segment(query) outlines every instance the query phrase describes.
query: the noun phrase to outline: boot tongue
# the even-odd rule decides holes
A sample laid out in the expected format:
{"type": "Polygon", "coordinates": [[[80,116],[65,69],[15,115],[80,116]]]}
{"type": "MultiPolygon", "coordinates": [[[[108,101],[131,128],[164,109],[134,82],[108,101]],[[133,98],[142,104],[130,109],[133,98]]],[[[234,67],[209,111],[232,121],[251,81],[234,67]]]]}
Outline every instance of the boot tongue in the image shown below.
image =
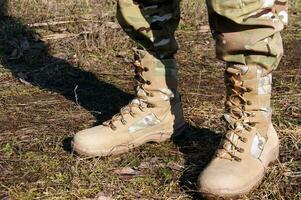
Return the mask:
{"type": "Polygon", "coordinates": [[[239,140],[239,136],[235,132],[239,132],[244,130],[244,123],[248,122],[248,118],[244,111],[244,107],[242,98],[243,92],[242,88],[243,84],[242,76],[247,73],[249,69],[248,66],[240,65],[230,65],[226,70],[226,82],[228,86],[227,99],[226,106],[227,110],[223,117],[228,125],[228,130],[226,134],[226,139],[222,143],[222,149],[218,150],[218,155],[224,158],[232,159],[232,155],[236,154],[236,146],[239,140]]]}
{"type": "Polygon", "coordinates": [[[229,94],[228,92],[229,97],[233,103],[229,102],[226,104],[229,108],[231,111],[231,115],[233,115],[233,118],[240,118],[244,117],[244,109],[243,105],[245,102],[240,98],[243,97],[244,92],[242,88],[243,88],[244,75],[246,75],[247,74],[249,70],[249,66],[245,65],[235,64],[230,64],[226,70],[227,74],[227,78],[229,82],[230,87],[229,94]]]}

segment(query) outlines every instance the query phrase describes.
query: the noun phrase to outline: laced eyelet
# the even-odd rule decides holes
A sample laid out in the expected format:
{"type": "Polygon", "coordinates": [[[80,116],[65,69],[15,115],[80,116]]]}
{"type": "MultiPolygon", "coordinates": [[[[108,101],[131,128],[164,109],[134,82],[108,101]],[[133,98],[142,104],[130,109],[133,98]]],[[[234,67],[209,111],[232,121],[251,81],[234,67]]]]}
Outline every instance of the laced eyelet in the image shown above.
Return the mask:
{"type": "Polygon", "coordinates": [[[248,87],[247,89],[246,87],[246,92],[252,92],[253,90],[253,88],[248,87]]]}
{"type": "Polygon", "coordinates": [[[121,121],[123,125],[126,125],[127,123],[127,121],[123,119],[121,121]]]}
{"type": "Polygon", "coordinates": [[[225,138],[227,138],[228,139],[229,137],[230,139],[232,134],[228,132],[228,133],[225,134],[225,138]]]}
{"type": "Polygon", "coordinates": [[[137,60],[134,62],[134,64],[135,66],[140,67],[141,66],[141,62],[137,60]]]}
{"type": "Polygon", "coordinates": [[[147,72],[149,71],[149,68],[148,67],[144,67],[144,71],[147,72]]]}
{"type": "Polygon", "coordinates": [[[148,103],[147,106],[147,108],[154,108],[156,106],[154,104],[150,103],[148,103]]]}
{"type": "Polygon", "coordinates": [[[147,80],[146,83],[147,85],[151,85],[151,81],[147,80]]]}
{"type": "Polygon", "coordinates": [[[112,125],[110,126],[113,131],[116,131],[117,129],[118,128],[114,125],[112,125]]]}
{"type": "Polygon", "coordinates": [[[143,112],[144,112],[144,107],[140,105],[139,106],[138,108],[143,112]]]}
{"type": "Polygon", "coordinates": [[[227,149],[227,145],[228,145],[226,142],[221,146],[225,149],[227,149]]]}
{"type": "Polygon", "coordinates": [[[229,101],[227,101],[226,104],[227,107],[231,107],[232,105],[233,104],[229,101]]]}
{"type": "Polygon", "coordinates": [[[254,122],[250,123],[250,125],[251,127],[255,127],[256,126],[256,122],[254,122]]]}
{"type": "Polygon", "coordinates": [[[250,127],[245,127],[246,130],[250,132],[252,131],[252,128],[250,127]]]}
{"type": "Polygon", "coordinates": [[[149,93],[148,96],[150,97],[154,97],[154,94],[153,93],[149,93]]]}
{"type": "Polygon", "coordinates": [[[135,117],[136,114],[134,112],[130,111],[129,114],[133,117],[135,117]]]}
{"type": "Polygon", "coordinates": [[[242,161],[242,159],[238,157],[235,156],[234,159],[235,161],[240,162],[242,161]]]}
{"type": "Polygon", "coordinates": [[[238,148],[238,152],[243,153],[244,153],[244,149],[242,148],[238,148]]]}
{"type": "Polygon", "coordinates": [[[245,137],[243,137],[242,140],[242,142],[247,143],[248,141],[249,140],[245,137]]]}

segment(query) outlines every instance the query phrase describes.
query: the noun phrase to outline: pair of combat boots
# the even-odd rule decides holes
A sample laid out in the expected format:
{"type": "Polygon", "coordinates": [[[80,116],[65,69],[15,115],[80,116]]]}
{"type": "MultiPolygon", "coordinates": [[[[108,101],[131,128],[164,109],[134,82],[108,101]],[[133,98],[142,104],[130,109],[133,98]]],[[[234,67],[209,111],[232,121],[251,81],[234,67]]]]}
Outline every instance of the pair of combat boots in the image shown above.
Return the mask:
{"type": "MultiPolygon", "coordinates": [[[[211,197],[235,197],[247,193],[258,184],[263,177],[268,165],[277,159],[279,151],[279,142],[277,134],[271,122],[271,112],[270,104],[272,75],[266,73],[264,69],[258,66],[250,66],[235,64],[228,64],[225,73],[225,80],[227,91],[227,98],[225,104],[226,109],[224,116],[227,126],[227,131],[213,159],[200,175],[198,180],[199,190],[203,195],[211,197]]],[[[148,142],[162,142],[168,140],[172,135],[181,133],[184,129],[185,125],[180,97],[177,91],[177,76],[176,63],[174,59],[159,59],[150,54],[146,53],[134,63],[137,84],[136,91],[136,97],[116,115],[110,120],[99,126],[82,131],[76,134],[72,142],[73,148],[79,154],[90,156],[105,156],[123,153],[148,142]]]]}

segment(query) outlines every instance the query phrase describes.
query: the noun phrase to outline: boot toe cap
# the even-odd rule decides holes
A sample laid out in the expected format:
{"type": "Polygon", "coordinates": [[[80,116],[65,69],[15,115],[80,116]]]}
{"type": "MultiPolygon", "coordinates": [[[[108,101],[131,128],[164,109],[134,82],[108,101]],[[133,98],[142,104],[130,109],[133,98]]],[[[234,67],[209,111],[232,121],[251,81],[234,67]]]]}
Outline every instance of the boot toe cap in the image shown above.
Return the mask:
{"type": "Polygon", "coordinates": [[[89,129],[78,132],[74,137],[72,143],[73,150],[78,153],[82,155],[93,156],[104,156],[108,154],[111,148],[112,143],[110,135],[104,132],[101,127],[97,127],[97,130],[94,126],[94,128],[89,129]]]}
{"type": "Polygon", "coordinates": [[[256,183],[260,180],[264,173],[263,167],[258,162],[252,168],[252,165],[248,168],[243,167],[244,163],[238,168],[237,166],[213,164],[215,163],[213,162],[210,167],[206,168],[201,174],[198,179],[199,191],[205,195],[212,195],[222,197],[233,197],[238,196],[244,194],[253,188],[256,183]]]}
{"type": "Polygon", "coordinates": [[[232,190],[236,190],[239,186],[238,183],[240,178],[238,177],[234,171],[222,169],[223,168],[219,169],[207,168],[200,176],[198,182],[199,186],[199,190],[203,193],[208,193],[215,194],[223,196],[231,193],[232,190]]]}

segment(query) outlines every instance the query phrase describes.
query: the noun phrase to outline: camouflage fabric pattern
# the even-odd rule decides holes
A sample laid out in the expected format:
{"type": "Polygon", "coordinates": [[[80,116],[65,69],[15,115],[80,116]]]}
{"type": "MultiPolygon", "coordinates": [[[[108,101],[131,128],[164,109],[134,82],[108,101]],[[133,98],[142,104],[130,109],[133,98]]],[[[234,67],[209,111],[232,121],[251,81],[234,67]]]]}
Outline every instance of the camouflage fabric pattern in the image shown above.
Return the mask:
{"type": "Polygon", "coordinates": [[[119,22],[123,28],[128,34],[131,38],[138,42],[142,47],[152,54],[161,59],[170,58],[177,52],[178,46],[174,36],[175,30],[176,30],[180,20],[179,0],[150,0],[146,1],[140,0],[119,0],[118,4],[117,13],[117,17],[119,22]]]}
{"type": "MultiPolygon", "coordinates": [[[[209,15],[209,21],[216,44],[217,57],[227,62],[242,64],[244,65],[253,64],[260,66],[268,73],[277,68],[283,55],[283,50],[282,41],[280,33],[288,22],[288,17],[287,12],[288,8],[288,4],[287,0],[207,0],[207,4],[209,15]]],[[[180,10],[179,6],[180,0],[119,0],[117,12],[117,17],[121,25],[128,35],[140,44],[146,50],[160,59],[172,58],[179,48],[174,36],[174,33],[179,23],[180,17],[180,10]]]]}
{"type": "Polygon", "coordinates": [[[207,4],[209,12],[209,18],[211,27],[216,44],[217,57],[225,61],[243,64],[254,64],[264,68],[267,74],[276,68],[277,68],[283,54],[282,40],[280,34],[288,20],[287,9],[288,2],[284,0],[207,0],[207,4]]]}

